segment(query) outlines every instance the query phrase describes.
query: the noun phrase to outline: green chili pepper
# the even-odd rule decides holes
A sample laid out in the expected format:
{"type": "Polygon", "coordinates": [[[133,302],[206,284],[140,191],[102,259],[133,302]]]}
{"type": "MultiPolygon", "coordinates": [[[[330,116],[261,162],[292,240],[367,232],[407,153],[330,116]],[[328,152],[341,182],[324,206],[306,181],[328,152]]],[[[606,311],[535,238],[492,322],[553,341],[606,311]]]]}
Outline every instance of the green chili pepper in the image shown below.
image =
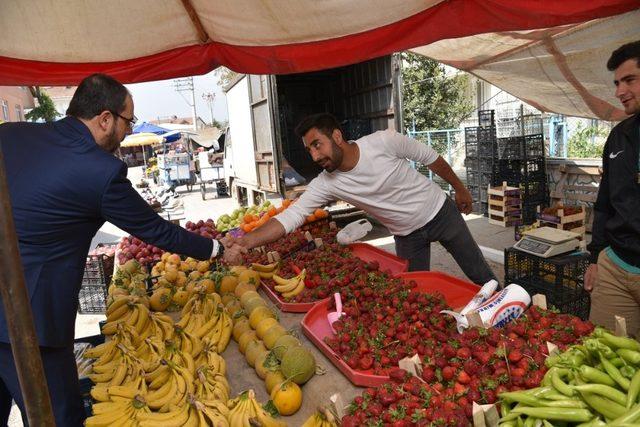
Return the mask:
{"type": "Polygon", "coordinates": [[[582,365],[579,369],[580,374],[584,380],[590,383],[597,383],[606,385],[610,386],[614,386],[617,384],[610,376],[603,372],[598,369],[586,365],[582,365]]]}
{"type": "Polygon", "coordinates": [[[572,387],[577,390],[596,394],[602,396],[606,397],[617,403],[621,405],[626,405],[627,399],[627,395],[624,393],[612,387],[606,385],[600,384],[586,384],[582,385],[574,386],[572,387]]]}
{"type": "Polygon", "coordinates": [[[611,363],[612,364],[618,368],[622,367],[627,365],[627,362],[620,357],[615,357],[609,360],[611,363]]]}
{"type": "Polygon", "coordinates": [[[627,412],[621,416],[613,420],[609,425],[613,427],[618,427],[626,423],[633,423],[637,425],[636,421],[640,420],[640,404],[637,404],[627,412]]]}
{"type": "Polygon", "coordinates": [[[552,373],[551,378],[551,382],[554,388],[559,392],[567,396],[574,396],[574,390],[570,386],[563,382],[560,376],[560,372],[561,371],[557,370],[552,373]]]}
{"type": "Polygon", "coordinates": [[[626,408],[623,406],[611,400],[592,393],[586,392],[579,392],[587,404],[592,408],[607,418],[614,419],[620,416],[626,412],[626,408]]]}
{"type": "Polygon", "coordinates": [[[627,395],[626,408],[630,408],[636,403],[637,399],[640,394],[640,369],[634,375],[631,380],[629,389],[627,395]]]}
{"type": "Polygon", "coordinates": [[[601,336],[597,337],[604,343],[615,349],[627,349],[631,350],[640,351],[640,343],[634,339],[626,337],[620,337],[612,334],[605,331],[601,331],[601,336]]]}
{"type": "Polygon", "coordinates": [[[635,376],[636,369],[630,366],[626,365],[619,368],[620,373],[626,378],[629,379],[633,378],[634,374],[635,376]]]}
{"type": "Polygon", "coordinates": [[[628,391],[630,385],[630,381],[622,375],[618,369],[609,361],[605,357],[601,355],[600,359],[603,366],[605,370],[609,375],[623,390],[628,391]]]}
{"type": "Polygon", "coordinates": [[[514,409],[514,413],[519,413],[527,415],[531,417],[549,420],[575,422],[584,422],[593,418],[593,414],[587,409],[563,408],[556,408],[524,407],[514,409]]]}
{"type": "Polygon", "coordinates": [[[627,362],[632,364],[639,365],[640,365],[640,352],[638,351],[623,348],[616,350],[616,353],[623,359],[627,362]]]}
{"type": "Polygon", "coordinates": [[[575,408],[589,408],[583,401],[575,399],[566,399],[566,396],[564,400],[555,400],[543,401],[544,407],[554,407],[575,408]]]}

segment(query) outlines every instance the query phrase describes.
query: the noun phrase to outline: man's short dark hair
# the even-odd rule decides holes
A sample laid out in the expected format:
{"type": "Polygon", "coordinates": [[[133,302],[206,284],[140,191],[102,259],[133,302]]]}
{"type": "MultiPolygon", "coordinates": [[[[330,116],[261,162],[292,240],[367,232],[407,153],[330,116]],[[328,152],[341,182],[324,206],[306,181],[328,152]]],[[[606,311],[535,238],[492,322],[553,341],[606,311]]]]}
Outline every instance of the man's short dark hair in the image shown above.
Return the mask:
{"type": "Polygon", "coordinates": [[[296,135],[301,138],[312,128],[317,128],[322,133],[328,137],[330,137],[335,129],[340,130],[344,134],[339,122],[334,116],[328,113],[321,113],[315,114],[306,117],[296,126],[295,131],[296,135]]]}
{"type": "Polygon", "coordinates": [[[609,71],[613,71],[617,69],[622,63],[630,59],[635,59],[638,67],[640,67],[640,40],[631,42],[621,46],[612,53],[607,63],[607,68],[609,71]]]}
{"type": "Polygon", "coordinates": [[[100,114],[104,111],[108,111],[119,113],[124,110],[126,97],[129,93],[125,86],[110,76],[103,74],[93,74],[83,79],[77,88],[66,112],[67,115],[88,120],[100,114]]]}

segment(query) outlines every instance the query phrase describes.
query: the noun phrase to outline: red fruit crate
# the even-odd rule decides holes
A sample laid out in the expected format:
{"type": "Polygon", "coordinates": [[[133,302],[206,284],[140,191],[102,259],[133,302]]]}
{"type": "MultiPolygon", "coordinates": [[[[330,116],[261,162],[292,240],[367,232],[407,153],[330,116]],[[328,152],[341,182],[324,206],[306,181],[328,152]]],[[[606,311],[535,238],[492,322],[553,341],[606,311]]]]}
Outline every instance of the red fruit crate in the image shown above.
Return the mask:
{"type": "MultiPolygon", "coordinates": [[[[389,380],[388,376],[375,375],[372,370],[355,370],[349,367],[346,362],[342,359],[325,343],[324,339],[333,336],[333,332],[327,320],[327,315],[330,310],[330,299],[325,299],[315,304],[304,317],[301,323],[303,332],[316,346],[354,385],[364,387],[373,387],[378,386],[389,380]]],[[[447,302],[453,309],[463,307],[478,291],[480,287],[476,285],[440,272],[426,272],[411,272],[398,274],[398,277],[408,280],[414,280],[418,286],[412,292],[441,293],[447,302]]]]}
{"type": "MultiPolygon", "coordinates": [[[[389,270],[392,275],[397,275],[407,271],[409,262],[386,251],[365,243],[354,243],[349,245],[354,255],[364,261],[367,262],[377,261],[379,265],[379,270],[384,271],[389,270]]],[[[317,303],[322,300],[304,303],[291,303],[281,299],[279,294],[268,286],[262,283],[262,287],[269,298],[280,310],[284,312],[303,313],[307,312],[317,303]]]]}

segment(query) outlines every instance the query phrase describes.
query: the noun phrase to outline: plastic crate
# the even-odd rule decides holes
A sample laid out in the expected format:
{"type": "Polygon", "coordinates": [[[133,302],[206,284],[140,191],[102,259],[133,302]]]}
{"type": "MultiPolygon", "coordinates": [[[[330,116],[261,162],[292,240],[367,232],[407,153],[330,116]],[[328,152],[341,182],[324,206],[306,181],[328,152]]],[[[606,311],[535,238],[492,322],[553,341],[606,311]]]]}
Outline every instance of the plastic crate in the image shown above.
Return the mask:
{"type": "Polygon", "coordinates": [[[542,134],[534,134],[532,135],[526,135],[523,137],[524,153],[524,159],[530,159],[535,158],[544,157],[545,153],[544,140],[542,134]]]}
{"type": "Polygon", "coordinates": [[[480,143],[495,143],[497,138],[497,132],[495,126],[485,126],[483,127],[478,127],[477,134],[479,144],[480,143]]]}
{"type": "Polygon", "coordinates": [[[464,130],[465,140],[465,144],[468,146],[477,143],[478,139],[478,127],[465,127],[464,130]]]}
{"type": "Polygon", "coordinates": [[[585,253],[562,255],[550,258],[543,258],[520,251],[514,248],[507,248],[505,252],[505,283],[518,283],[532,295],[539,293],[546,296],[548,305],[556,308],[562,312],[572,314],[584,319],[588,318],[590,307],[590,295],[583,287],[583,280],[584,274],[589,264],[589,255],[585,253]]]}
{"type": "Polygon", "coordinates": [[[495,126],[495,110],[479,110],[478,113],[478,122],[479,126],[495,126]]]}
{"type": "Polygon", "coordinates": [[[484,187],[485,191],[487,190],[487,186],[492,185],[493,185],[493,175],[490,171],[488,172],[484,172],[484,171],[480,173],[480,184],[479,182],[480,187],[484,187]]]}
{"type": "Polygon", "coordinates": [[[523,201],[522,208],[522,213],[523,225],[530,225],[534,223],[537,219],[538,208],[539,206],[541,210],[548,203],[544,202],[532,203],[523,201]]]}
{"type": "Polygon", "coordinates": [[[478,201],[480,196],[480,194],[479,187],[474,185],[469,185],[468,183],[467,187],[472,197],[473,202],[474,201],[478,201]]]}
{"type": "Polygon", "coordinates": [[[85,285],[80,288],[79,297],[78,313],[83,314],[102,314],[106,312],[107,291],[107,287],[103,285],[85,285]]]}
{"type": "Polygon", "coordinates": [[[478,214],[482,215],[486,215],[488,211],[488,203],[486,202],[481,202],[480,201],[472,203],[472,212],[478,214]]]}
{"type": "Polygon", "coordinates": [[[466,179],[467,185],[471,186],[475,186],[479,185],[480,173],[476,170],[470,169],[468,168],[466,172],[466,179]]]}
{"type": "Polygon", "coordinates": [[[100,255],[89,255],[86,260],[82,283],[82,286],[89,285],[107,285],[111,280],[114,267],[114,257],[110,257],[102,254],[100,255]]]}
{"type": "Polygon", "coordinates": [[[479,160],[479,171],[482,172],[492,172],[493,168],[493,158],[482,158],[480,159],[479,160]]]}
{"type": "Polygon", "coordinates": [[[479,200],[482,202],[488,202],[488,186],[480,186],[479,189],[479,200]]]}
{"type": "Polygon", "coordinates": [[[523,148],[524,142],[524,138],[516,136],[517,137],[505,137],[497,139],[497,159],[509,159],[518,160],[524,158],[524,152],[523,148]]]}
{"type": "MultiPolygon", "coordinates": [[[[94,384],[87,376],[83,378],[79,378],[79,383],[80,391],[84,409],[87,417],[92,416],[92,407],[93,401],[90,392],[94,384]]],[[[96,346],[105,342],[105,338],[104,335],[95,335],[81,338],[74,340],[74,343],[88,343],[95,347],[96,346]]]]}
{"type": "Polygon", "coordinates": [[[522,183],[520,185],[522,197],[523,202],[532,204],[535,203],[547,203],[548,199],[549,199],[548,188],[545,180],[535,181],[536,180],[531,180],[522,183]]]}

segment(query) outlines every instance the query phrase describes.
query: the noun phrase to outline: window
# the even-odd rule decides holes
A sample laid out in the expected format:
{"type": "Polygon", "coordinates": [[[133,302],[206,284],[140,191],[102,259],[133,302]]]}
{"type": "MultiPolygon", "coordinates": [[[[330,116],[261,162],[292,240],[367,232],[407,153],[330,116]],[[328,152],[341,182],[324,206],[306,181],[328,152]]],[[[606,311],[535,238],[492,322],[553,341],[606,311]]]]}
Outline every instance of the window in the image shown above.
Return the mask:
{"type": "Polygon", "coordinates": [[[22,121],[23,119],[22,113],[22,109],[20,105],[15,105],[16,120],[18,121],[22,121]]]}
{"type": "Polygon", "coordinates": [[[2,106],[3,120],[5,121],[9,121],[9,110],[8,103],[6,100],[2,100],[2,106]]]}

